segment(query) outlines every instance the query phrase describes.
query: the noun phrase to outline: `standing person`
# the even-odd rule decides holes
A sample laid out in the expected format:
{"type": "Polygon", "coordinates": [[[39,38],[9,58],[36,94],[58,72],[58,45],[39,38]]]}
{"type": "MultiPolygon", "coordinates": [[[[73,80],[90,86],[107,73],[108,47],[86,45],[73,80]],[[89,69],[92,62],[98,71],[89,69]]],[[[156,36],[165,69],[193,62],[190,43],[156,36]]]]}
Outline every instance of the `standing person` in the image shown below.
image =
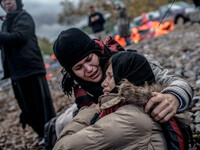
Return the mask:
{"type": "Polygon", "coordinates": [[[103,16],[102,13],[98,12],[97,13],[93,5],[92,5],[88,8],[90,9],[89,22],[89,26],[91,27],[96,39],[103,40],[103,42],[106,38],[106,35],[104,29],[104,25],[105,21],[103,16]]]}
{"type": "Polygon", "coordinates": [[[196,7],[200,7],[200,0],[193,0],[193,2],[196,7]]]}
{"type": "Polygon", "coordinates": [[[2,58],[4,70],[4,78],[11,78],[13,90],[18,103],[21,110],[20,121],[22,123],[22,127],[25,128],[26,124],[30,125],[38,135],[36,139],[39,141],[43,138],[44,134],[44,124],[50,120],[51,118],[55,116],[55,113],[47,81],[45,77],[46,71],[44,65],[43,59],[40,50],[35,33],[35,26],[34,22],[32,18],[26,11],[22,9],[23,7],[21,0],[0,0],[1,6],[5,10],[7,14],[2,26],[2,31],[0,31],[0,42],[2,53],[2,58]]]}
{"type": "Polygon", "coordinates": [[[124,37],[128,45],[129,43],[130,45],[129,40],[130,40],[129,37],[130,37],[129,26],[130,20],[127,14],[126,9],[127,8],[123,7],[120,1],[116,1],[115,0],[114,5],[116,12],[116,18],[118,30],[118,35],[119,33],[120,37],[124,37]]]}

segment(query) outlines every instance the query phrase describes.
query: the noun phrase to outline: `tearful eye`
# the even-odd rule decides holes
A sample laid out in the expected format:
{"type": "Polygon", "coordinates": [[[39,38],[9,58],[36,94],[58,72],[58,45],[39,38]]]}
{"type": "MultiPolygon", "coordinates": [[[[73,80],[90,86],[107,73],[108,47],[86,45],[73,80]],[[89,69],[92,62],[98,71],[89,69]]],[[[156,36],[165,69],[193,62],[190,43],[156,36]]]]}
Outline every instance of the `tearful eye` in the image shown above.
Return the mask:
{"type": "Polygon", "coordinates": [[[80,70],[82,66],[78,66],[73,69],[75,70],[80,70]]]}
{"type": "Polygon", "coordinates": [[[90,56],[91,57],[87,57],[86,62],[87,62],[91,61],[92,57],[90,56]]]}

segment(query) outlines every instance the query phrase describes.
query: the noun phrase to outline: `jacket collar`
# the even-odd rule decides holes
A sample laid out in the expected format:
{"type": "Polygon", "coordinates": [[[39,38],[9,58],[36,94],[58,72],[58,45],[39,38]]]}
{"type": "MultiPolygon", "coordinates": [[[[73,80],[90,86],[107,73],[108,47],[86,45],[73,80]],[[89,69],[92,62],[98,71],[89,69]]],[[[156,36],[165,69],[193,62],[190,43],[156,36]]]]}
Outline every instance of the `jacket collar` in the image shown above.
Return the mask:
{"type": "Polygon", "coordinates": [[[131,83],[126,80],[118,87],[118,93],[106,93],[103,95],[99,97],[99,106],[101,110],[103,110],[109,108],[118,104],[122,102],[127,102],[127,103],[136,105],[140,107],[144,107],[149,99],[152,97],[153,97],[153,95],[152,91],[156,92],[160,92],[164,87],[160,86],[162,85],[155,84],[148,86],[150,85],[146,85],[143,87],[139,86],[135,86],[131,83]]]}
{"type": "Polygon", "coordinates": [[[124,97],[120,97],[119,94],[111,93],[107,93],[99,97],[99,105],[101,110],[103,110],[111,107],[118,104],[119,103],[125,101],[125,98],[124,97]]]}

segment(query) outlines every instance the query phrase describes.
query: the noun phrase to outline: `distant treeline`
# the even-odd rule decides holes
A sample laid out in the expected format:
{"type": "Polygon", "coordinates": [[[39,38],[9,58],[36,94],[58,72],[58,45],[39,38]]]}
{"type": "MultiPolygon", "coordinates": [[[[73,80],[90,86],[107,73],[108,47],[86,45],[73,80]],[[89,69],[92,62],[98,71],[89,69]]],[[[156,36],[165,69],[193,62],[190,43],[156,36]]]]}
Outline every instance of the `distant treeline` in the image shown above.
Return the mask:
{"type": "MultiPolygon", "coordinates": [[[[109,12],[112,14],[111,19],[112,20],[114,20],[114,1],[116,0],[100,0],[102,1],[96,0],[89,0],[79,1],[79,3],[74,3],[73,1],[69,0],[63,0],[61,3],[62,7],[63,5],[63,9],[62,11],[59,15],[58,18],[58,22],[62,24],[76,24],[76,23],[82,15],[83,16],[88,15],[89,11],[88,8],[90,5],[94,5],[99,11],[105,12],[109,12]]],[[[157,9],[162,5],[170,3],[174,1],[174,0],[122,0],[121,1],[127,9],[127,11],[130,17],[132,18],[136,17],[140,15],[144,12],[146,13],[157,9]]],[[[183,1],[190,3],[192,3],[192,0],[182,0],[183,1]]],[[[176,1],[182,1],[180,0],[175,0],[176,1]]]]}

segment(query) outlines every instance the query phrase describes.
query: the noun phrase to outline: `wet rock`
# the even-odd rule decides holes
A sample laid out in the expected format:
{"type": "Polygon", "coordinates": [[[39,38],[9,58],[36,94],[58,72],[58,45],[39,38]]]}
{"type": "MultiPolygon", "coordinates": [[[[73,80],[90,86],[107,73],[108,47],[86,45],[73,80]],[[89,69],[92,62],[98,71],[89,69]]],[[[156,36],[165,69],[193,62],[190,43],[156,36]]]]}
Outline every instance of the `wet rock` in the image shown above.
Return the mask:
{"type": "Polygon", "coordinates": [[[195,82],[197,83],[195,84],[200,85],[200,79],[195,82]]]}
{"type": "Polygon", "coordinates": [[[195,127],[195,131],[198,133],[200,133],[200,124],[197,124],[195,127]]]}
{"type": "Polygon", "coordinates": [[[194,124],[200,124],[200,112],[195,118],[194,122],[196,123],[194,124]]]}

